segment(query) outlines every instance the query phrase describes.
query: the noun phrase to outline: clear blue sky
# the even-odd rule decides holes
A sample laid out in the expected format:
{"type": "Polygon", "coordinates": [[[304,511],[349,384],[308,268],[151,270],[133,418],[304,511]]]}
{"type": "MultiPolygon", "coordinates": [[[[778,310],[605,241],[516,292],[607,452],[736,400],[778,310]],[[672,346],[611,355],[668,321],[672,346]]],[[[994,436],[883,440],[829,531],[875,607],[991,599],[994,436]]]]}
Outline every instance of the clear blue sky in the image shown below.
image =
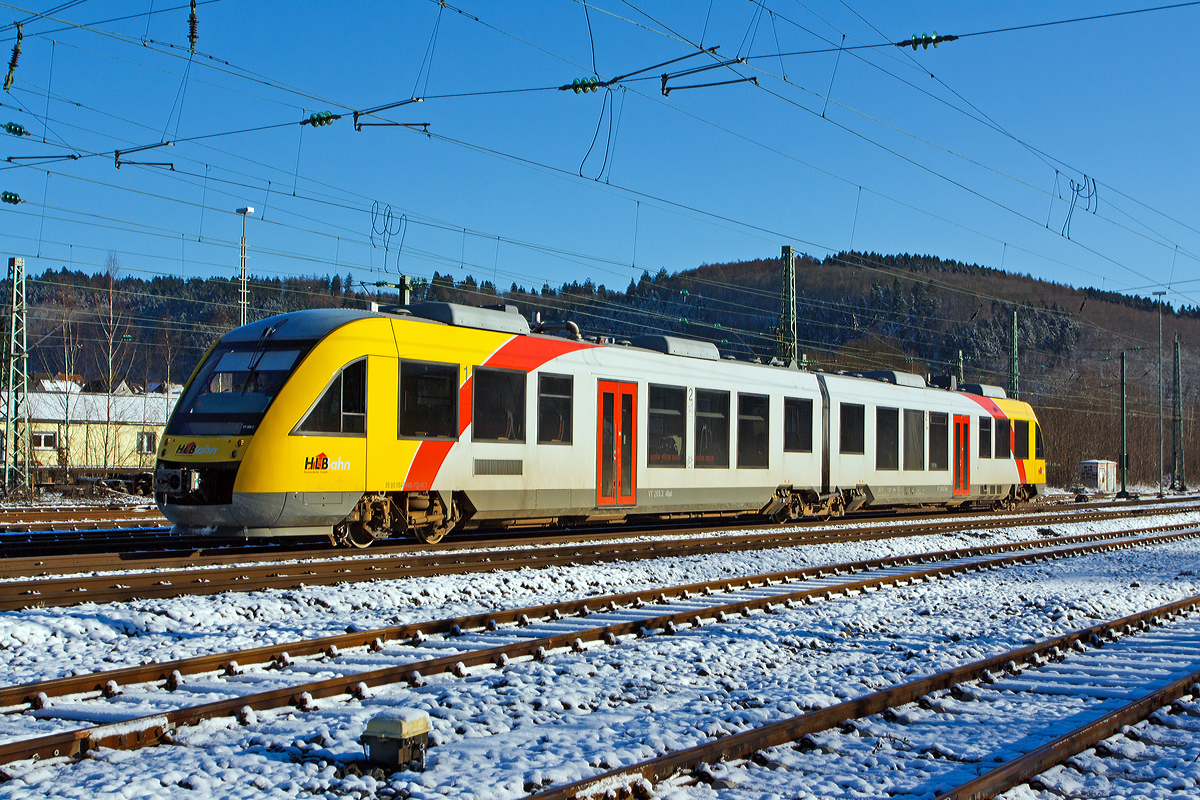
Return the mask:
{"type": "Polygon", "coordinates": [[[1145,7],[1134,2],[976,3],[797,2],[793,0],[627,3],[617,0],[437,4],[428,0],[367,4],[220,0],[199,3],[196,57],[188,60],[188,7],[174,0],[133,3],[0,3],[0,55],[7,59],[16,35],[10,20],[28,20],[12,93],[0,95],[0,121],[24,124],[31,137],[1,135],[0,186],[28,202],[0,207],[0,254],[25,256],[31,274],[66,265],[95,271],[114,250],[125,274],[236,275],[241,222],[234,208],[255,206],[248,228],[253,274],[354,274],[356,280],[386,280],[386,271],[429,277],[435,271],[533,287],[586,278],[620,289],[644,269],[673,271],[715,262],[777,256],[783,243],[818,256],[844,249],[933,254],[1069,283],[1144,294],[1169,283],[1174,304],[1200,304],[1196,125],[1200,69],[1193,53],[1200,6],[959,39],[927,50],[835,48],[904,39],[916,33],[964,34],[1145,7]],[[593,43],[596,73],[605,80],[718,45],[715,57],[701,54],[594,93],[536,91],[592,75],[593,43]],[[754,77],[759,82],[661,92],[660,74],[740,56],[748,62],[670,79],[670,87],[754,77]],[[416,97],[428,98],[363,120],[430,123],[431,138],[406,127],[353,127],[349,113],[416,97]],[[124,161],[169,162],[175,169],[114,163],[114,152],[165,140],[176,144],[122,156],[124,161]],[[346,116],[323,128],[295,124],[310,112],[328,110],[346,116]],[[1071,181],[1095,187],[1090,204],[1081,194],[1069,221],[1071,181]],[[390,205],[393,236],[378,234],[390,205]],[[29,160],[74,153],[78,160],[29,160]]]}

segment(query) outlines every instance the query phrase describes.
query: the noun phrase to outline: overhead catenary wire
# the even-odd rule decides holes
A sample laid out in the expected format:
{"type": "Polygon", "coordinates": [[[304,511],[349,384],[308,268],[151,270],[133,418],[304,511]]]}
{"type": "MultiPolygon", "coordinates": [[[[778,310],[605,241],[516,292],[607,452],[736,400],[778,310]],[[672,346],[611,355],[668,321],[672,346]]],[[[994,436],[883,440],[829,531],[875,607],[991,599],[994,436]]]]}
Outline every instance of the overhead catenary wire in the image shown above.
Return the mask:
{"type": "Polygon", "coordinates": [[[478,18],[475,19],[478,20],[478,18]]]}

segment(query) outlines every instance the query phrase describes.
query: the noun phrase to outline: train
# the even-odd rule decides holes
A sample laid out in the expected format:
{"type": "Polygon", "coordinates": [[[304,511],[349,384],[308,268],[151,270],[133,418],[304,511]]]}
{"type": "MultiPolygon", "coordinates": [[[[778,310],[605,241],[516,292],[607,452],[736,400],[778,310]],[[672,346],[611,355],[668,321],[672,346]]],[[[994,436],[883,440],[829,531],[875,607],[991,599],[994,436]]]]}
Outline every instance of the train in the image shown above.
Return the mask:
{"type": "Polygon", "coordinates": [[[454,530],[745,516],[777,522],[838,516],[863,509],[933,506],[945,508],[996,507],[1029,501],[1045,491],[1046,465],[1042,430],[1030,404],[1006,397],[1003,389],[979,384],[961,386],[898,371],[843,373],[801,370],[796,364],[725,359],[713,343],[651,333],[626,340],[582,336],[575,323],[530,321],[511,306],[477,307],[428,301],[410,306],[303,310],[252,322],[223,335],[196,367],[164,430],[155,468],[155,501],[178,532],[240,538],[328,536],[336,544],[364,547],[379,539],[411,538],[433,544],[454,530]]]}

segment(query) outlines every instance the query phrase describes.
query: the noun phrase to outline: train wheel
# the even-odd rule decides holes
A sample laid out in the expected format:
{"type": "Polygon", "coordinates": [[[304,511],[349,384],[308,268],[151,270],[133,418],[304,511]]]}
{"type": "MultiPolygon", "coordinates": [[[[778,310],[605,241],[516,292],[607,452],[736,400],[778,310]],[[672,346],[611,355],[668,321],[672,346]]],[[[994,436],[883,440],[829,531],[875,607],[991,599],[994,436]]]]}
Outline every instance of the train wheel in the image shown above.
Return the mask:
{"type": "Polygon", "coordinates": [[[422,526],[413,530],[417,540],[424,544],[435,544],[440,542],[448,531],[432,526],[422,526]]]}
{"type": "Polygon", "coordinates": [[[364,525],[360,523],[350,524],[345,536],[345,541],[350,545],[356,548],[362,549],[368,547],[374,542],[375,538],[374,534],[364,525]]]}
{"type": "Polygon", "coordinates": [[[414,527],[413,531],[418,541],[424,544],[435,544],[441,541],[456,525],[460,518],[460,510],[457,502],[452,500],[448,509],[438,495],[434,495],[433,502],[442,513],[441,521],[414,527]]]}
{"type": "Polygon", "coordinates": [[[361,549],[369,546],[376,540],[373,532],[365,525],[359,522],[347,523],[336,526],[330,538],[332,543],[336,546],[347,546],[361,549]]]}

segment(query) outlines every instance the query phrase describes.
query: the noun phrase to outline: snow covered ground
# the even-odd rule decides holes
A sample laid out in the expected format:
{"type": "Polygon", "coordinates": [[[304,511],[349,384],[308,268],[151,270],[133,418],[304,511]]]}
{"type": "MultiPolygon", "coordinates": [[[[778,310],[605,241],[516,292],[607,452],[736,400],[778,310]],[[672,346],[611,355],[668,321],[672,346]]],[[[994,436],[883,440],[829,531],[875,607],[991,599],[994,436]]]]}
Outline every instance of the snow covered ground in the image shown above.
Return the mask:
{"type": "MultiPolygon", "coordinates": [[[[104,751],[82,762],[10,765],[0,797],[91,797],[108,792],[127,797],[256,797],[274,793],[306,796],[519,797],[543,785],[563,783],[984,657],[1016,645],[1200,593],[1199,542],[1185,542],[1020,567],[883,591],[658,637],[593,648],[582,654],[554,652],[543,662],[515,662],[504,670],[478,670],[472,677],[434,676],[422,688],[382,687],[364,701],[320,701],[318,711],[260,712],[251,726],[220,719],[177,733],[179,745],[132,752],[104,751]],[[347,774],[346,764],[363,753],[356,740],[372,715],[389,706],[422,708],[433,718],[433,744],[425,773],[347,774]]],[[[984,529],[965,533],[606,565],[431,578],[5,613],[0,616],[0,683],[6,684],[342,632],[351,625],[361,629],[642,588],[1039,537],[1035,528],[984,529]]],[[[691,796],[767,797],[772,793],[769,769],[765,781],[743,789],[701,786],[679,791],[691,796]]],[[[228,694],[228,683],[197,678],[175,697],[188,705],[228,694]]],[[[1149,520],[1053,525],[1059,535],[1143,527],[1149,520]]],[[[31,712],[3,720],[4,739],[46,730],[31,712]]],[[[881,782],[856,777],[831,796],[860,797],[883,791],[881,782]]],[[[246,692],[269,689],[278,671],[245,675],[246,692]]],[[[333,673],[330,666],[308,665],[314,678],[333,673]]],[[[1200,513],[1172,518],[1200,524],[1200,513]]],[[[379,659],[386,653],[346,656],[379,659]]]]}

